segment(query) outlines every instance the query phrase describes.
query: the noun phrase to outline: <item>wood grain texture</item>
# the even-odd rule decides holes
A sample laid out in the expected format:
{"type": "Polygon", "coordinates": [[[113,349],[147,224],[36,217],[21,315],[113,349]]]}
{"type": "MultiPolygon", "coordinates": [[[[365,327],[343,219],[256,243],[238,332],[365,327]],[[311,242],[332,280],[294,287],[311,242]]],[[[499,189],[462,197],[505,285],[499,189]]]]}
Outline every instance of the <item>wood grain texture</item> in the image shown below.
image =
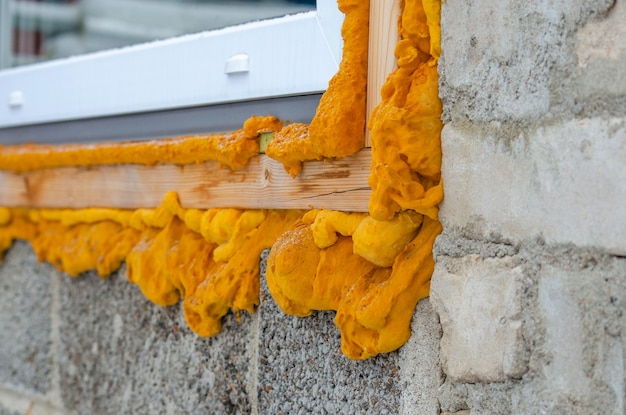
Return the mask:
{"type": "Polygon", "coordinates": [[[180,166],[167,164],[154,166],[124,165],[85,167],[67,167],[20,173],[0,171],[0,206],[19,207],[76,208],[103,207],[132,209],[158,207],[167,191],[177,191],[182,207],[204,209],[218,207],[305,209],[322,207],[335,210],[366,212],[371,190],[367,183],[371,161],[371,154],[368,148],[355,155],[337,160],[325,160],[305,163],[302,173],[294,179],[287,174],[281,164],[264,155],[255,158],[243,169],[235,171],[219,167],[217,162],[180,166]]]}
{"type": "MultiPolygon", "coordinates": [[[[380,91],[388,75],[397,68],[397,62],[393,53],[399,39],[398,24],[398,20],[401,14],[400,0],[372,0],[370,3],[370,14],[368,64],[367,107],[367,123],[369,123],[369,118],[373,110],[381,101],[380,91]]],[[[369,128],[366,131],[366,147],[371,147],[369,128]]]]}

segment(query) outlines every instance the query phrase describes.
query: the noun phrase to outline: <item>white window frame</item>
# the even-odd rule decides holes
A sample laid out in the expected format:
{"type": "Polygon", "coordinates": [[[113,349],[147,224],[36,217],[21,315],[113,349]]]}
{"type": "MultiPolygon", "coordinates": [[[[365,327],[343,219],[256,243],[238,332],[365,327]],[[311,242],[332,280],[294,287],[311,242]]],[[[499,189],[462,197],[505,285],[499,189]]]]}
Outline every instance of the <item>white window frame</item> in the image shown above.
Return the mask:
{"type": "MultiPolygon", "coordinates": [[[[310,112],[310,101],[302,100],[302,96],[319,96],[327,87],[329,79],[338,71],[342,48],[341,29],[343,14],[338,10],[336,0],[318,0],[314,11],[256,22],[129,47],[9,69],[0,71],[0,143],[7,142],[12,134],[20,141],[31,138],[26,134],[16,134],[36,127],[61,126],[60,138],[65,124],[87,125],[96,119],[109,125],[111,120],[137,115],[157,120],[165,113],[202,109],[222,111],[221,115],[213,115],[216,120],[237,106],[249,107],[254,102],[285,102],[282,115],[289,119],[290,109],[296,114],[291,120],[297,119],[297,102],[307,102],[305,111],[310,112]],[[297,97],[291,103],[286,97],[297,97]]],[[[143,135],[132,133],[127,136],[118,131],[120,138],[135,138],[143,135]]],[[[207,124],[207,131],[222,129],[207,124]]]]}

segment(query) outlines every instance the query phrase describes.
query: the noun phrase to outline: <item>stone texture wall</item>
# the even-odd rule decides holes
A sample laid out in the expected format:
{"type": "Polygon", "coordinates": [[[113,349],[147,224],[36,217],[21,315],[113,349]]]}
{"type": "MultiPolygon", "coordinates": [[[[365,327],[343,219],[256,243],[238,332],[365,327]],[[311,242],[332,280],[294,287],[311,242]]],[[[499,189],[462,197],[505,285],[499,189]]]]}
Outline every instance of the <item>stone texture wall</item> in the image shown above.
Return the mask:
{"type": "Polygon", "coordinates": [[[227,316],[221,335],[203,340],[187,330],[179,307],[160,308],[146,301],[137,288],[126,282],[123,269],[105,281],[90,273],[73,280],[38,262],[28,246],[20,242],[10,250],[0,270],[0,414],[190,414],[217,413],[258,414],[340,413],[351,414],[625,414],[626,386],[626,45],[626,0],[521,1],[517,0],[447,0],[442,6],[442,49],[440,94],[444,104],[443,169],[447,194],[440,213],[444,229],[435,246],[436,266],[430,298],[419,303],[414,315],[412,339],[399,351],[359,363],[343,358],[331,312],[300,319],[281,314],[264,286],[261,305],[255,315],[227,316]]]}
{"type": "Polygon", "coordinates": [[[27,243],[17,243],[8,253],[0,271],[0,414],[273,414],[357,414],[438,413],[436,394],[441,378],[437,363],[439,325],[427,299],[418,305],[413,326],[418,334],[401,351],[362,362],[349,361],[340,353],[340,336],[333,324],[333,313],[320,313],[305,319],[284,315],[273,302],[263,281],[261,305],[255,314],[227,315],[221,335],[208,339],[200,338],[188,329],[179,306],[163,308],[148,302],[136,287],[127,282],[124,268],[104,281],[91,272],[74,279],[55,271],[49,264],[39,264],[27,243]]]}
{"type": "Polygon", "coordinates": [[[441,322],[440,362],[445,378],[437,393],[442,412],[469,410],[471,414],[625,414],[626,310],[626,73],[626,0],[593,0],[545,1],[487,0],[475,1],[447,0],[442,9],[443,30],[440,93],[445,108],[442,138],[446,197],[440,214],[444,229],[435,246],[436,268],[431,287],[431,303],[441,322]]]}

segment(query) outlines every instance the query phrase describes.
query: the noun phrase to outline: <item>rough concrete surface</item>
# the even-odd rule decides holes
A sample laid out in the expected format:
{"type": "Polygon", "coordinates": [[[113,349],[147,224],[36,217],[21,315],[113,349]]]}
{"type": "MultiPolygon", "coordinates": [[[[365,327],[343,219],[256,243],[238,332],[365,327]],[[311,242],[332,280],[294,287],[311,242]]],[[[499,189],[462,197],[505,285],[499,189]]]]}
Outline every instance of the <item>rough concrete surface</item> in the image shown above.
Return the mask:
{"type": "MultiPolygon", "coordinates": [[[[626,259],[610,255],[598,249],[588,249],[567,245],[547,245],[541,240],[522,241],[517,249],[523,283],[521,319],[522,323],[522,337],[518,339],[519,347],[528,351],[528,371],[519,379],[511,379],[500,382],[476,382],[456,381],[453,376],[447,376],[438,393],[442,410],[452,412],[470,409],[472,414],[624,414],[626,348],[623,340],[626,336],[626,259]]],[[[476,252],[481,242],[493,246],[492,242],[469,241],[447,229],[438,246],[438,268],[452,261],[442,256],[448,248],[454,254],[476,252]],[[455,246],[448,243],[455,240],[460,241],[455,246]]],[[[457,257],[447,267],[469,273],[477,268],[461,265],[462,257],[457,257]]],[[[445,283],[435,275],[433,292],[438,292],[437,284],[445,283]]],[[[508,301],[514,299],[510,294],[498,299],[495,294],[496,301],[508,301]]],[[[442,317],[444,340],[449,327],[442,317]]],[[[485,306],[485,302],[477,299],[475,303],[479,309],[485,306]]],[[[438,300],[435,293],[431,299],[436,311],[438,300]]],[[[466,326],[470,331],[480,324],[474,323],[466,326]]],[[[445,354],[445,341],[442,341],[442,355],[445,354]]],[[[446,301],[451,302],[453,297],[448,295],[446,301]]],[[[467,255],[476,259],[480,257],[467,255]]]]}
{"type": "Polygon", "coordinates": [[[0,389],[0,415],[12,415],[16,414],[23,415],[73,415],[74,413],[64,409],[60,409],[58,405],[59,400],[56,391],[50,391],[45,395],[29,393],[22,390],[18,390],[5,387],[0,389]]]}
{"type": "Polygon", "coordinates": [[[258,391],[259,395],[258,412],[262,414],[396,414],[400,412],[401,398],[400,360],[397,352],[379,356],[363,361],[351,361],[341,354],[339,330],[333,324],[334,312],[318,312],[306,318],[299,318],[283,314],[271,298],[263,277],[259,312],[258,391]]]}
{"type": "Polygon", "coordinates": [[[429,299],[423,299],[417,305],[411,325],[411,336],[409,340],[400,350],[401,398],[401,414],[438,415],[440,411],[437,390],[443,381],[443,375],[439,363],[439,344],[441,336],[441,327],[429,299]]]}
{"type": "Polygon", "coordinates": [[[0,405],[0,415],[23,415],[23,413],[17,411],[13,411],[9,409],[5,408],[0,405]]]}
{"type": "Polygon", "coordinates": [[[320,312],[303,319],[281,314],[262,281],[262,302],[256,315],[243,314],[240,324],[232,314],[225,318],[223,332],[212,339],[201,339],[187,329],[179,307],[160,308],[146,301],[137,288],[126,282],[122,270],[104,282],[91,273],[73,280],[38,262],[25,243],[12,247],[0,272],[0,414],[101,414],[182,413],[288,414],[309,413],[384,414],[551,415],[626,414],[626,116],[626,0],[480,0],[448,0],[442,3],[442,57],[439,67],[444,126],[442,134],[445,199],[439,214],[445,230],[435,244],[436,271],[431,299],[420,302],[414,314],[412,339],[399,351],[361,362],[350,361],[340,353],[340,335],[333,323],[334,312],[320,312]]]}
{"type": "Polygon", "coordinates": [[[250,364],[247,353],[250,342],[251,317],[244,313],[240,324],[232,314],[225,318],[223,332],[212,338],[200,338],[188,329],[179,306],[163,308],[148,302],[136,286],[129,284],[125,278],[125,271],[121,270],[104,281],[92,273],[73,279],[63,277],[61,287],[60,363],[61,379],[61,393],[65,406],[82,414],[194,414],[217,413],[237,414],[250,413],[251,408],[247,388],[250,364]]]}
{"type": "Polygon", "coordinates": [[[16,243],[5,256],[0,277],[0,384],[18,388],[28,392],[44,394],[48,391],[52,366],[50,337],[51,323],[51,291],[50,266],[46,264],[41,265],[28,245],[24,243],[16,243]]]}
{"type": "Polygon", "coordinates": [[[623,114],[626,110],[626,73],[623,69],[626,64],[626,14],[626,0],[616,0],[604,18],[591,20],[576,33],[575,42],[575,49],[577,60],[577,67],[571,71],[571,75],[562,85],[561,91],[557,99],[561,102],[573,102],[573,109],[577,116],[588,116],[592,114],[623,114]]]}
{"type": "MultiPolygon", "coordinates": [[[[601,113],[580,108],[581,103],[576,101],[574,78],[580,76],[576,71],[576,33],[588,23],[606,16],[614,6],[615,0],[574,0],[566,2],[543,1],[523,2],[512,0],[489,0],[477,2],[450,0],[442,3],[442,58],[440,62],[440,93],[444,106],[444,121],[469,120],[475,122],[484,122],[517,120],[524,126],[539,120],[577,113],[592,116],[601,113]]],[[[603,108],[601,114],[624,114],[615,106],[603,108]]]]}
{"type": "Polygon", "coordinates": [[[572,243],[582,246],[602,247],[616,254],[626,255],[626,209],[620,209],[626,199],[626,133],[626,119],[608,119],[595,118],[569,121],[556,125],[540,127],[510,142],[504,137],[507,133],[501,125],[447,124],[441,133],[444,158],[442,173],[446,186],[446,196],[441,208],[441,220],[445,227],[465,227],[472,223],[482,231],[481,239],[492,232],[510,240],[522,240],[541,236],[549,243],[572,243]]]}
{"type": "Polygon", "coordinates": [[[467,1],[449,0],[442,3],[442,58],[440,62],[440,95],[444,105],[442,141],[443,159],[442,173],[446,195],[439,214],[445,230],[435,244],[436,272],[433,281],[431,304],[441,315],[444,382],[437,391],[442,411],[455,412],[467,410],[472,414],[624,414],[624,364],[626,259],[626,231],[626,71],[625,0],[520,1],[506,0],[467,1]],[[500,378],[499,382],[482,382],[455,375],[446,357],[450,350],[469,353],[459,342],[475,347],[480,344],[485,318],[470,322],[470,317],[487,309],[517,301],[521,292],[521,336],[512,339],[513,347],[526,353],[528,370],[519,378],[500,378]],[[458,278],[495,279],[502,272],[474,266],[463,258],[473,258],[480,263],[504,261],[509,255],[518,258],[521,291],[506,290],[506,281],[499,288],[483,286],[483,290],[467,290],[458,278]],[[471,298],[453,297],[464,290],[471,298]]]}
{"type": "Polygon", "coordinates": [[[626,319],[626,259],[586,251],[562,250],[553,256],[536,253],[541,266],[536,275],[538,287],[537,325],[546,335],[541,337],[536,336],[538,341],[534,353],[543,364],[538,369],[534,391],[546,400],[540,408],[549,413],[586,413],[623,414],[625,409],[624,402],[625,387],[626,319]]]}
{"type": "MultiPolygon", "coordinates": [[[[3,281],[14,283],[27,279],[35,286],[42,284],[48,288],[43,292],[20,291],[19,287],[10,286],[5,292],[24,294],[35,302],[28,307],[45,306],[45,319],[22,321],[24,327],[35,332],[42,327],[48,330],[40,341],[48,347],[46,358],[29,365],[28,356],[14,354],[14,367],[34,370],[30,377],[12,377],[11,368],[0,371],[7,387],[0,387],[0,414],[140,414],[144,413],[187,414],[221,413],[228,414],[310,413],[383,414],[439,414],[439,404],[436,391],[442,380],[438,361],[440,330],[438,320],[427,299],[418,305],[413,322],[414,333],[406,347],[401,350],[364,361],[351,361],[340,353],[340,333],[332,322],[334,312],[321,312],[304,319],[284,315],[277,307],[263,285],[263,300],[258,312],[251,316],[243,312],[240,323],[233,314],[224,319],[223,332],[213,338],[203,340],[187,328],[179,306],[159,307],[148,302],[136,287],[126,281],[124,268],[103,281],[91,272],[73,279],[57,272],[47,265],[39,265],[27,244],[17,244],[8,254],[0,272],[3,281]],[[42,385],[35,391],[31,385],[42,385]],[[15,389],[23,386],[26,392],[15,389]]],[[[17,312],[5,307],[9,314],[0,314],[0,324],[7,324],[17,312]]],[[[21,298],[4,304],[19,304],[25,299],[21,298]]]]}
{"type": "Polygon", "coordinates": [[[522,339],[521,306],[522,284],[523,277],[518,258],[511,257],[482,259],[476,255],[468,255],[461,258],[438,257],[431,285],[431,302],[440,319],[443,331],[441,342],[441,360],[444,371],[451,380],[459,382],[496,382],[519,377],[527,370],[524,345],[522,339]]]}
{"type": "MultiPolygon", "coordinates": [[[[603,61],[610,60],[617,61],[626,55],[626,25],[623,24],[626,20],[626,1],[622,0],[618,0],[608,12],[606,18],[593,20],[589,22],[577,32],[576,36],[577,40],[576,51],[579,66],[584,67],[588,65],[590,61],[594,60],[603,61]]],[[[616,73],[617,77],[625,74],[616,73]]]]}

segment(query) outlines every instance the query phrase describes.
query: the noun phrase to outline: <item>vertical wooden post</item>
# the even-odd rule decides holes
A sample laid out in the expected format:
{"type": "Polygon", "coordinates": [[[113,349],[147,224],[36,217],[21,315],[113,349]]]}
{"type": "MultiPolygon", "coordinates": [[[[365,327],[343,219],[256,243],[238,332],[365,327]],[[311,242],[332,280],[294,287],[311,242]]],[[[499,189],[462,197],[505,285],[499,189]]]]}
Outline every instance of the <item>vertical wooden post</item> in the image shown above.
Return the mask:
{"type": "MultiPolygon", "coordinates": [[[[397,63],[393,52],[399,39],[398,26],[398,22],[401,13],[400,4],[400,0],[370,0],[369,40],[368,63],[367,108],[366,122],[369,123],[369,118],[373,109],[380,103],[380,90],[388,75],[397,68],[397,63]]],[[[366,147],[371,147],[370,134],[368,129],[366,129],[366,147]]]]}

